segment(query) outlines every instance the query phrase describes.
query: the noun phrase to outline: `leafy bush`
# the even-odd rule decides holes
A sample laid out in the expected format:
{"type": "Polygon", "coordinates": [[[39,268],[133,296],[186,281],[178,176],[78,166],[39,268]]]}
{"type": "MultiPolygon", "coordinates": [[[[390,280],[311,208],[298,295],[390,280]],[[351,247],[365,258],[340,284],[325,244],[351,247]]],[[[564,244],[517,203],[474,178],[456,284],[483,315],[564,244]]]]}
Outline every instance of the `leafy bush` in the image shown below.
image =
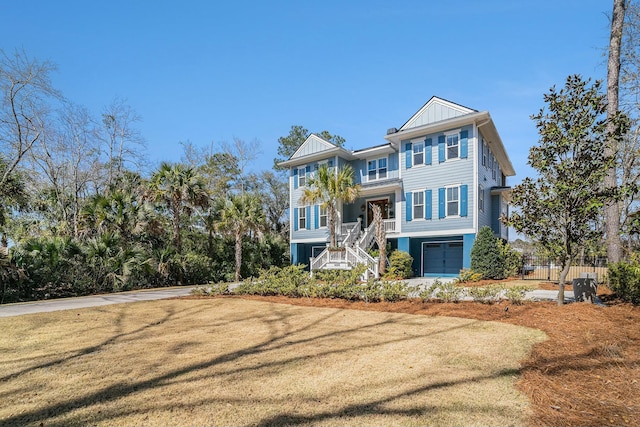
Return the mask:
{"type": "Polygon", "coordinates": [[[366,266],[361,264],[350,270],[319,270],[314,273],[314,278],[319,281],[331,284],[345,284],[355,285],[359,283],[363,274],[366,270],[366,266]]]}
{"type": "Polygon", "coordinates": [[[522,264],[522,254],[514,249],[512,246],[505,242],[501,239],[497,239],[498,241],[498,246],[501,255],[503,259],[503,277],[509,277],[516,276],[522,264]]]}
{"type": "Polygon", "coordinates": [[[462,269],[464,270],[460,270],[460,274],[458,278],[456,278],[456,283],[460,283],[477,282],[482,279],[483,275],[482,273],[475,272],[472,270],[466,269],[462,269]]]}
{"type": "Polygon", "coordinates": [[[513,304],[518,305],[522,304],[525,298],[527,292],[533,291],[533,288],[525,285],[526,286],[519,286],[507,287],[505,291],[505,298],[513,304]]]}
{"type": "Polygon", "coordinates": [[[384,276],[385,279],[407,279],[411,277],[412,271],[412,265],[413,259],[409,253],[402,251],[396,250],[391,253],[389,257],[390,268],[389,268],[384,276]]]}
{"type": "Polygon", "coordinates": [[[483,287],[472,287],[468,289],[468,293],[470,297],[472,297],[474,301],[485,303],[492,303],[497,301],[500,299],[500,295],[504,288],[504,286],[497,284],[493,284],[483,287]]]}
{"type": "Polygon", "coordinates": [[[384,280],[379,283],[381,299],[388,302],[394,302],[402,300],[407,298],[412,289],[407,282],[397,281],[390,281],[384,280]]]}
{"type": "Polygon", "coordinates": [[[640,263],[637,256],[633,256],[630,262],[620,262],[609,264],[608,269],[608,280],[609,288],[617,294],[617,296],[623,300],[636,304],[640,303],[640,263]]]}
{"type": "Polygon", "coordinates": [[[471,269],[476,272],[481,273],[484,279],[504,279],[504,258],[501,253],[498,241],[490,227],[486,226],[480,229],[477,236],[471,251],[471,269]]]}
{"type": "Polygon", "coordinates": [[[465,289],[458,287],[453,283],[444,283],[437,289],[435,295],[437,299],[446,302],[459,302],[465,293],[465,289]]]}
{"type": "Polygon", "coordinates": [[[419,294],[419,296],[423,302],[425,302],[431,300],[434,296],[435,291],[443,285],[443,283],[438,279],[436,279],[431,285],[422,290],[419,294]]]}
{"type": "Polygon", "coordinates": [[[457,286],[452,282],[445,283],[437,279],[431,285],[420,292],[419,297],[425,302],[433,299],[444,302],[458,302],[465,294],[465,289],[457,286]]]}
{"type": "Polygon", "coordinates": [[[274,295],[281,295],[293,297],[302,296],[301,292],[309,282],[309,275],[304,269],[305,265],[291,265],[283,268],[273,267],[267,270],[263,270],[258,278],[245,281],[236,289],[236,293],[241,294],[274,295]]]}

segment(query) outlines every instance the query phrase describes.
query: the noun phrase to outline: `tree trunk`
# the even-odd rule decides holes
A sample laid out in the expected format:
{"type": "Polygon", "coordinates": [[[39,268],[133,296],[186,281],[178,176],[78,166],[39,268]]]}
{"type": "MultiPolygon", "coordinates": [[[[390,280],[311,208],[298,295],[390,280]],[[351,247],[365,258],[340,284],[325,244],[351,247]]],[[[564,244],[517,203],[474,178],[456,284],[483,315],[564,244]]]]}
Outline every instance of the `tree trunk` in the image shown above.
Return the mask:
{"type": "MultiPolygon", "coordinates": [[[[629,0],[614,0],[611,28],[607,76],[607,116],[608,120],[607,131],[609,138],[605,153],[608,157],[617,156],[617,143],[614,137],[615,129],[614,119],[618,111],[619,105],[618,94],[619,90],[620,58],[622,33],[626,8],[629,0]]],[[[605,211],[606,223],[607,253],[609,262],[618,262],[621,258],[620,225],[620,211],[619,202],[613,201],[607,204],[605,211]]],[[[613,189],[617,187],[616,169],[617,161],[608,171],[604,184],[606,189],[613,189]]]]}
{"type": "Polygon", "coordinates": [[[386,232],[384,226],[381,209],[379,205],[375,204],[372,206],[374,219],[375,229],[375,234],[376,242],[378,246],[379,250],[379,274],[380,276],[384,275],[386,268],[386,232]]]}
{"type": "Polygon", "coordinates": [[[559,277],[559,289],[557,305],[562,306],[564,303],[564,289],[566,278],[569,272],[571,265],[571,264],[570,260],[565,260],[566,265],[564,265],[559,277]]]}
{"type": "Polygon", "coordinates": [[[328,215],[330,242],[330,247],[335,247],[337,246],[336,239],[335,208],[332,206],[328,206],[327,215],[328,215]]]}
{"type": "Polygon", "coordinates": [[[242,258],[242,233],[236,232],[235,239],[235,282],[240,282],[241,278],[240,272],[241,268],[242,258]]]}

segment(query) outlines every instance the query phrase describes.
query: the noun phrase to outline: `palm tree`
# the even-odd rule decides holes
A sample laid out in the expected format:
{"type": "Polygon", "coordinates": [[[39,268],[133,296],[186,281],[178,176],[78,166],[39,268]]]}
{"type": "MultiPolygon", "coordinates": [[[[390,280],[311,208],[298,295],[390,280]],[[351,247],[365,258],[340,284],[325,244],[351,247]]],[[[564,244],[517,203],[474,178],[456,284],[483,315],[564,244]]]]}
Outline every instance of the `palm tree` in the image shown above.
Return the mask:
{"type": "Polygon", "coordinates": [[[248,193],[233,195],[226,199],[219,212],[220,220],[217,225],[219,230],[233,236],[235,240],[235,282],[241,281],[240,271],[242,262],[242,239],[247,233],[260,231],[264,228],[265,220],[265,216],[261,201],[258,196],[248,193]]]}
{"type": "Polygon", "coordinates": [[[177,253],[181,254],[182,247],[181,240],[181,222],[192,215],[194,208],[199,207],[205,208],[209,203],[209,195],[202,177],[193,169],[180,164],[171,164],[163,162],[158,170],[152,175],[146,197],[167,209],[171,217],[173,232],[173,240],[177,253]]]}
{"type": "Polygon", "coordinates": [[[327,209],[327,215],[331,247],[336,247],[336,219],[338,210],[338,206],[340,202],[352,203],[359,196],[360,186],[354,183],[354,173],[352,168],[348,165],[336,171],[326,165],[322,165],[318,170],[315,175],[308,180],[307,185],[300,200],[304,204],[315,204],[319,203],[321,207],[327,209]]]}

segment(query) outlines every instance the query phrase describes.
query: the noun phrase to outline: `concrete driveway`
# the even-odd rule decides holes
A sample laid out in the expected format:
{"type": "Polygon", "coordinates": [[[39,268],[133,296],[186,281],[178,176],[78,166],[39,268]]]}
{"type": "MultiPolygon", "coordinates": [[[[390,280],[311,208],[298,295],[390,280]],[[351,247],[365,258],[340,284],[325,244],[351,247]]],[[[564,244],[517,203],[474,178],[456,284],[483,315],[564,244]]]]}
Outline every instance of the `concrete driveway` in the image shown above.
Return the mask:
{"type": "Polygon", "coordinates": [[[82,297],[65,298],[50,300],[20,303],[0,305],[0,317],[7,317],[28,314],[99,306],[132,302],[157,300],[181,296],[189,295],[193,287],[177,287],[135,291],[82,297]]]}

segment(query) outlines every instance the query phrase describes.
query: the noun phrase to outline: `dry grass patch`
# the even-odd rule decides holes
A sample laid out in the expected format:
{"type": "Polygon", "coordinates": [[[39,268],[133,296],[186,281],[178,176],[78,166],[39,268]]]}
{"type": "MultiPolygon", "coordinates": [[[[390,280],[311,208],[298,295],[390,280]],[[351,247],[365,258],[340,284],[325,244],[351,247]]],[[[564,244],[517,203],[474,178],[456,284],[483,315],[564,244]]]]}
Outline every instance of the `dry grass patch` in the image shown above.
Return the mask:
{"type": "Polygon", "coordinates": [[[542,332],[518,326],[458,318],[294,306],[238,299],[204,299],[146,302],[0,319],[3,334],[0,343],[0,394],[3,404],[0,410],[0,425],[295,425],[522,425],[528,413],[528,401],[514,389],[521,361],[534,343],[544,340],[542,332]]]}

